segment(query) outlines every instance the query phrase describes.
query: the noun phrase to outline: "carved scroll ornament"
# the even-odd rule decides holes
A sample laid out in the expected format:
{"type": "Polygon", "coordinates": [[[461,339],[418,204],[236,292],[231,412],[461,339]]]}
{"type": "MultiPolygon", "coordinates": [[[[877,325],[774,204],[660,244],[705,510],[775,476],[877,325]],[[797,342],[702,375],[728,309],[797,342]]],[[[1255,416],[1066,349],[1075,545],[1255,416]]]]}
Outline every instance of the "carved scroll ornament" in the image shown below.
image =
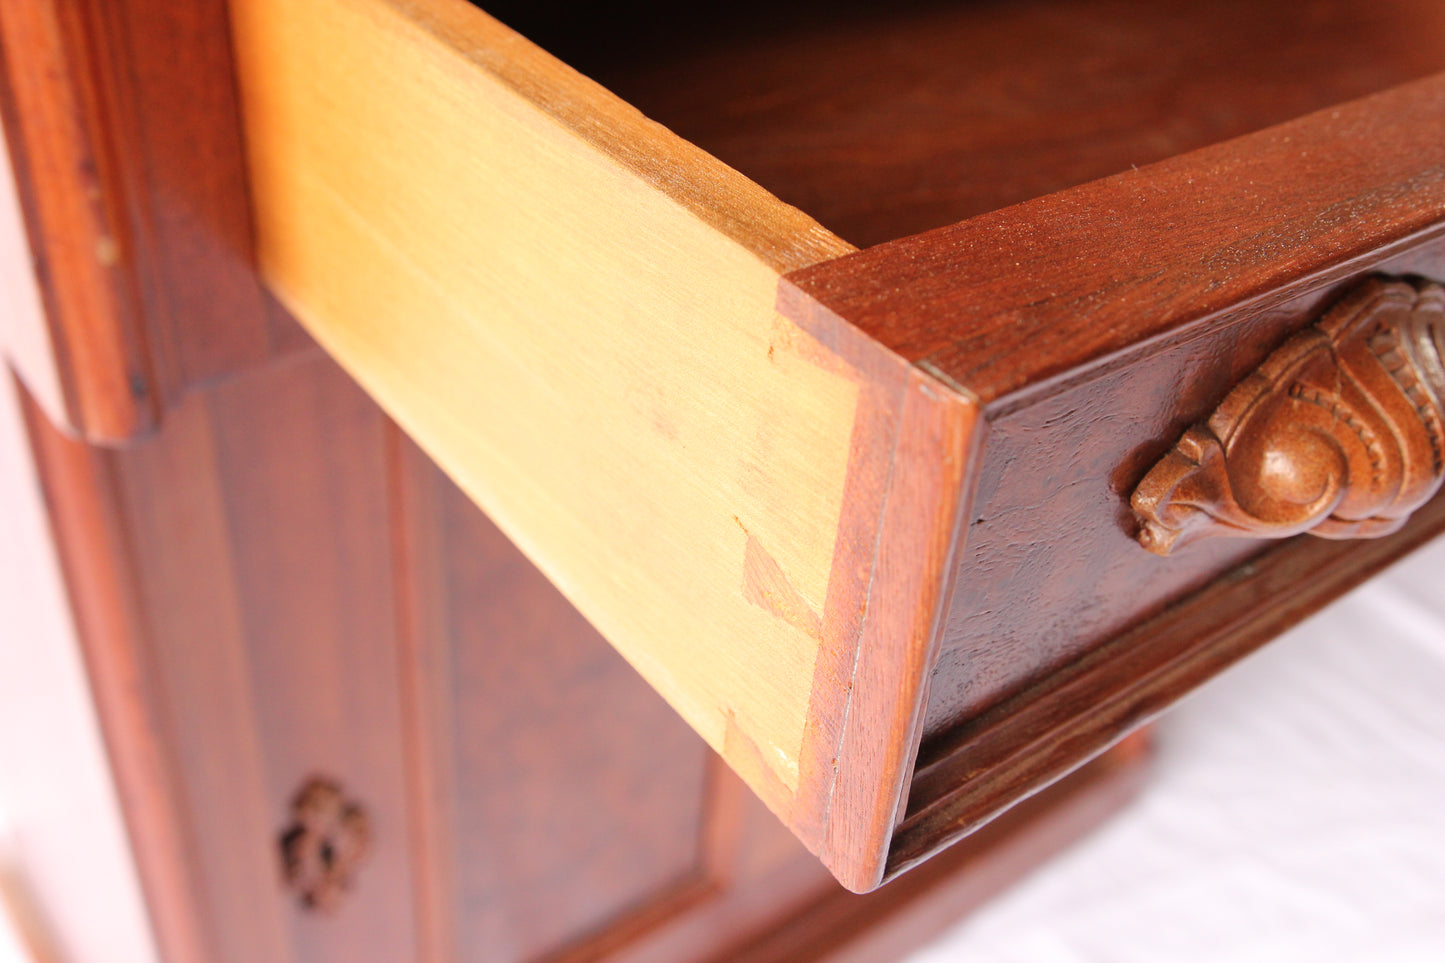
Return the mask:
{"type": "Polygon", "coordinates": [[[1445,365],[1445,287],[1431,282],[1373,277],[1357,286],[1310,328],[1293,336],[1232,390],[1207,421],[1190,428],[1138,485],[1131,502],[1142,523],[1138,538],[1143,547],[1163,556],[1193,541],[1212,536],[1279,538],[1305,532],[1328,538],[1377,537],[1394,531],[1441,486],[1445,445],[1445,365]]]}

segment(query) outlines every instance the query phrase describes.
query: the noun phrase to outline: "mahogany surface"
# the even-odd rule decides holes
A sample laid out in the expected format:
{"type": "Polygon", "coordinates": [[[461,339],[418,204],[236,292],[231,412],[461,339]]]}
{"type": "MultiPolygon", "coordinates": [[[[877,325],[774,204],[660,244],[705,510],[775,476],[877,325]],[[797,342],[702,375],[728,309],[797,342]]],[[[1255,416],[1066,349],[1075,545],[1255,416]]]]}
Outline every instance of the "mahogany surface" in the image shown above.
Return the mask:
{"type": "Polygon", "coordinates": [[[980,398],[988,424],[960,569],[930,697],[925,740],[1035,680],[1260,550],[1248,541],[1220,540],[1163,561],[1139,547],[1128,496],[1151,464],[1293,331],[1305,327],[1348,286],[1369,273],[1445,277],[1438,227],[1445,218],[1445,145],[1435,134],[1445,116],[1445,77],[1435,77],[1203,150],[872,249],[788,277],[780,300],[792,311],[833,311],[980,398]]]}
{"type": "MultiPolygon", "coordinates": [[[[164,0],[62,3],[51,0],[7,0],[0,4],[0,105],[47,316],[53,358],[63,396],[51,404],[48,414],[93,441],[117,445],[152,429],[187,387],[307,345],[307,338],[266,296],[250,262],[253,241],[225,0],[169,3],[164,0]]],[[[20,372],[29,382],[43,382],[39,359],[27,359],[20,372]]]]}
{"type": "MultiPolygon", "coordinates": [[[[1116,806],[1139,767],[1133,749],[1004,819],[940,862],[859,902],[843,893],[506,541],[272,302],[255,277],[224,3],[3,1],[4,109],[41,279],[54,280],[77,248],[119,252],[88,288],[114,309],[71,315],[49,294],[62,368],[100,394],[51,420],[32,404],[28,422],[151,915],[168,963],[621,958],[643,960],[858,958],[892,953],[967,905],[1116,806]],[[374,846],[332,916],[309,913],[283,887],[278,846],[296,790],[317,776],[339,779],[366,809],[374,846]],[[39,176],[52,147],[21,96],[81,103],[65,180],[39,176]],[[58,218],[46,206],[93,182],[104,190],[102,217],[58,218]],[[93,374],[64,351],[98,330],[117,350],[93,374]],[[28,57],[60,50],[65,69],[37,72],[28,57]],[[45,27],[48,46],[28,46],[15,24],[45,27]]],[[[1440,124],[1445,88],[1438,79],[1404,88],[1345,115],[1209,154],[1137,172],[797,273],[782,294],[788,310],[829,312],[976,393],[991,421],[927,719],[907,720],[926,735],[909,803],[888,865],[896,873],[1078,763],[1277,629],[1440,528],[1438,501],[1402,533],[1366,552],[1289,542],[1250,567],[1253,545],[1206,546],[1170,567],[1134,544],[1126,493],[1173,439],[1350,279],[1373,270],[1443,276],[1445,250],[1420,234],[1442,217],[1440,124]],[[1281,606],[1279,597],[1311,578],[1312,590],[1281,606]]],[[[610,49],[585,16],[571,22],[580,67],[848,238],[868,244],[948,223],[1287,119],[1445,66],[1438,8],[1419,0],[1282,5],[1035,2],[913,6],[885,26],[882,4],[850,5],[819,30],[814,6],[739,8],[723,30],[655,50],[678,24],[666,18],[610,49]]],[[[849,721],[848,746],[866,755],[894,706],[870,705],[849,721]]],[[[910,671],[865,646],[867,672],[910,671]]]]}
{"type": "Polygon", "coordinates": [[[328,359],[316,355],[249,373],[179,404],[162,432],[123,451],[104,451],[64,437],[32,406],[29,419],[73,594],[90,648],[90,667],[165,961],[501,961],[548,960],[711,961],[733,943],[758,944],[743,959],[822,959],[887,935],[889,947],[911,947],[1115,810],[1137,786],[1144,757],[1130,751],[1054,792],[911,884],[863,899],[847,894],[484,517],[328,359]],[[296,791],[317,776],[337,781],[367,814],[371,850],[330,913],[310,911],[284,885],[280,842],[296,791]]]}
{"type": "Polygon", "coordinates": [[[1235,137],[1445,69],[1445,12],[1432,0],[1285,0],[1281,2],[1161,0],[912,0],[904,2],[730,4],[726,13],[660,2],[585,6],[579,19],[548,4],[481,4],[673,130],[724,160],[854,244],[866,246],[925,231],[1235,137]]]}

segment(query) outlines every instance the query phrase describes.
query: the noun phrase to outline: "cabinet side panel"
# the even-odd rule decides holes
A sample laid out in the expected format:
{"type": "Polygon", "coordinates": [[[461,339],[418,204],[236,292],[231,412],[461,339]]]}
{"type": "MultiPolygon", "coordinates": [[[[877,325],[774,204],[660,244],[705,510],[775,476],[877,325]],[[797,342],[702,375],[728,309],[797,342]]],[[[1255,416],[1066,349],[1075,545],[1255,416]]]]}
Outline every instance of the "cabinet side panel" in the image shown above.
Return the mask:
{"type": "Polygon", "coordinates": [[[135,557],[147,638],[162,699],[166,734],[179,765],[181,796],[221,959],[265,963],[414,959],[410,851],[405,792],[383,417],[360,391],[324,358],[254,371],[180,404],[160,435],[111,457],[135,557]],[[292,802],[313,777],[334,781],[367,814],[371,839],[353,883],[330,913],[311,911],[283,883],[280,838],[293,821],[292,802]]]}
{"type": "Polygon", "coordinates": [[[631,914],[706,884],[704,834],[708,815],[708,749],[476,507],[411,445],[402,441],[402,520],[409,546],[408,591],[420,687],[413,701],[422,714],[421,740],[412,751],[426,755],[429,830],[444,848],[435,870],[443,919],[438,959],[485,963],[541,958],[613,928],[624,929],[631,914]]]}

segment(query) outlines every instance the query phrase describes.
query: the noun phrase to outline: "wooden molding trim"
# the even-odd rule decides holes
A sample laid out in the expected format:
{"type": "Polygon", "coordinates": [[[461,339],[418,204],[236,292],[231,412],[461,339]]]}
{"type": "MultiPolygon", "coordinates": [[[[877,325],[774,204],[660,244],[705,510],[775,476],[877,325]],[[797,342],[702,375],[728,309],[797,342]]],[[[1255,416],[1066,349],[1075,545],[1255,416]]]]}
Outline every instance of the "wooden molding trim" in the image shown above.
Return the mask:
{"type": "Polygon", "coordinates": [[[45,399],[62,407],[48,413],[54,420],[96,441],[121,441],[149,428],[156,419],[156,392],[140,330],[143,309],[134,266],[135,248],[113,125],[114,106],[126,89],[110,66],[114,52],[100,8],[89,2],[57,3],[52,0],[6,0],[0,4],[0,59],[0,113],[4,123],[49,331],[42,340],[49,343],[49,357],[30,352],[14,360],[28,368],[20,374],[35,385],[59,384],[59,397],[45,399]]]}
{"type": "Polygon", "coordinates": [[[114,479],[101,452],[61,433],[22,389],[25,417],[48,505],[89,681],[159,950],[166,961],[204,963],[216,957],[189,832],[170,748],[164,737],[161,702],[130,574],[130,546],[119,528],[114,479]]]}
{"type": "Polygon", "coordinates": [[[0,0],[0,105],[31,255],[22,268],[37,280],[45,311],[10,349],[12,362],[56,423],[96,444],[125,444],[155,427],[163,408],[190,386],[309,344],[264,296],[252,262],[253,237],[225,0],[0,0]]]}
{"type": "Polygon", "coordinates": [[[1299,537],[1278,545],[1032,687],[924,747],[914,778],[906,819],[899,826],[889,858],[888,878],[894,877],[996,818],[1019,799],[1057,780],[1158,715],[1190,691],[1409,552],[1445,531],[1445,500],[1436,499],[1415,513],[1403,529],[1381,538],[1356,543],[1299,537]]]}
{"type": "Polygon", "coordinates": [[[1378,537],[1397,530],[1413,512],[1437,491],[1445,474],[1445,370],[1440,361],[1445,333],[1445,288],[1430,282],[1369,278],[1354,288],[1311,327],[1293,336],[1226,397],[1205,423],[1191,427],[1142,480],[1131,498],[1142,523],[1138,538],[1143,547],[1163,556],[1197,539],[1215,536],[1280,538],[1306,531],[1327,538],[1378,537]]]}
{"type": "Polygon", "coordinates": [[[819,302],[901,355],[974,394],[993,416],[1013,404],[1092,374],[1120,355],[1287,288],[1299,279],[1335,272],[1347,278],[1360,272],[1352,263],[1400,244],[1415,244],[1445,224],[1445,142],[1434,134],[1445,121],[1445,73],[1207,148],[793,272],[786,280],[801,296],[819,302]]]}
{"type": "Polygon", "coordinates": [[[956,925],[962,916],[980,906],[1110,818],[1144,788],[1150,769],[1149,733],[1137,732],[1096,760],[1042,792],[1023,801],[985,828],[915,871],[877,891],[861,896],[834,889],[768,933],[716,955],[714,963],[857,963],[901,959],[924,942],[956,925]]]}

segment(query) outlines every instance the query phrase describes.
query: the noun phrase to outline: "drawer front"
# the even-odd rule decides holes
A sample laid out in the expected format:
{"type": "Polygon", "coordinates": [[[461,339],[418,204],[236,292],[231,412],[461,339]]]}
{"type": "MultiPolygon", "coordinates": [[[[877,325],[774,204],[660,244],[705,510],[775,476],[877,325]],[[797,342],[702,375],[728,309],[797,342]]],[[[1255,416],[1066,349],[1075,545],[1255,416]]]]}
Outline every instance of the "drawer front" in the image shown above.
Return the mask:
{"type": "Polygon", "coordinates": [[[932,678],[919,764],[890,865],[894,872],[1007,806],[1020,790],[1065,771],[1264,641],[1442,528],[1438,502],[1420,506],[1441,485],[1439,341],[1439,280],[1445,277],[1445,152],[1434,133],[1445,118],[1445,77],[1435,77],[1206,149],[797,272],[784,281],[785,313],[844,317],[979,400],[983,424],[961,560],[932,678]],[[1151,543],[1162,511],[1208,521],[1193,542],[1151,543]],[[1291,510],[1240,507],[1290,472],[1298,490],[1291,510]],[[1378,342],[1414,326],[1431,329],[1414,360],[1378,342]],[[1274,428],[1250,428],[1251,408],[1284,405],[1274,428]],[[1326,541],[1317,537],[1389,536],[1378,542],[1326,541]],[[1302,365],[1306,346],[1320,355],[1313,370],[1302,365]],[[1390,292],[1409,303],[1398,311],[1387,304],[1390,292]],[[1254,446],[1254,459],[1225,452],[1254,446]]]}
{"type": "MultiPolygon", "coordinates": [[[[861,252],[461,0],[233,0],[232,11],[263,277],[289,309],[848,887],[867,889],[1083,762],[1281,624],[1257,598],[1254,623],[1196,621],[1188,673],[1138,633],[1229,572],[1244,582],[1262,543],[1219,539],[1165,559],[1144,550],[1129,496],[1155,461],[1285,340],[1372,272],[1441,277],[1434,237],[1445,216],[1444,79],[1426,81],[1149,167],[861,252]],[[1094,688],[1068,688],[1087,662],[1094,688]]],[[[1312,605],[1421,536],[1425,521],[1368,561],[1348,564],[1312,605]]]]}

